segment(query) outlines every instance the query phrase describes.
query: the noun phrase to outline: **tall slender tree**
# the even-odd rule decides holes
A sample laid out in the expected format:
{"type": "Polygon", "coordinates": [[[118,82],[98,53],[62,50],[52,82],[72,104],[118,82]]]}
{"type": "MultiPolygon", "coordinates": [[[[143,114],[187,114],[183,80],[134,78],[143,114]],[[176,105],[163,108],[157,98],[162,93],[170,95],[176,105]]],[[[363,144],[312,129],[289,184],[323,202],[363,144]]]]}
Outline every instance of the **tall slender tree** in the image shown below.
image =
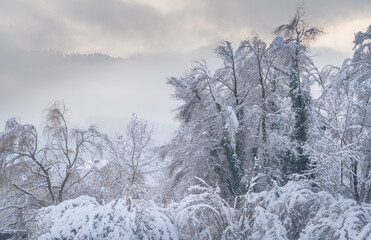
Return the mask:
{"type": "Polygon", "coordinates": [[[304,152],[303,146],[306,142],[308,138],[308,129],[310,118],[309,114],[310,108],[310,96],[309,94],[310,86],[306,85],[304,73],[311,70],[307,69],[313,66],[311,59],[307,56],[309,43],[315,40],[322,32],[321,30],[316,27],[311,27],[304,21],[304,11],[302,6],[297,8],[295,16],[291,19],[289,23],[282,25],[275,29],[274,34],[283,37],[285,52],[285,67],[281,68],[283,73],[289,78],[290,95],[295,120],[292,135],[293,139],[297,144],[295,157],[293,155],[287,160],[292,173],[304,174],[309,168],[309,158],[304,152]]]}

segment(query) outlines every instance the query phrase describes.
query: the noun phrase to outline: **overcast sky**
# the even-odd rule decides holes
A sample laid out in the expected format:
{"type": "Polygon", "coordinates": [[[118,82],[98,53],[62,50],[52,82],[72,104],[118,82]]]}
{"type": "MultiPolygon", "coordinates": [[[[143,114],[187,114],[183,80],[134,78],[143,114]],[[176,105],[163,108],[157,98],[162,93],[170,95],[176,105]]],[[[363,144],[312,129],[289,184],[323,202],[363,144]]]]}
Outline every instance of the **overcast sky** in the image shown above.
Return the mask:
{"type": "MultiPolygon", "coordinates": [[[[70,119],[73,124],[83,127],[96,122],[101,129],[111,134],[123,129],[125,123],[133,112],[148,120],[154,125],[158,139],[165,139],[175,126],[174,114],[170,111],[176,107],[176,103],[170,96],[171,90],[166,84],[166,79],[171,76],[179,76],[192,65],[192,61],[203,58],[209,61],[212,66],[217,66],[218,62],[212,50],[223,40],[230,40],[236,47],[240,40],[251,37],[253,30],[268,42],[274,37],[271,33],[274,28],[287,22],[293,16],[297,4],[303,1],[289,0],[155,0],[63,0],[58,1],[42,0],[0,0],[0,126],[10,117],[17,116],[25,123],[41,124],[43,110],[55,100],[64,102],[70,109],[70,119]],[[63,56],[72,53],[87,54],[82,56],[63,56]]],[[[326,63],[340,65],[344,58],[351,56],[354,33],[365,30],[371,23],[371,0],[309,0],[305,2],[307,22],[321,28],[326,32],[312,47],[312,54],[320,67],[326,63]]]]}

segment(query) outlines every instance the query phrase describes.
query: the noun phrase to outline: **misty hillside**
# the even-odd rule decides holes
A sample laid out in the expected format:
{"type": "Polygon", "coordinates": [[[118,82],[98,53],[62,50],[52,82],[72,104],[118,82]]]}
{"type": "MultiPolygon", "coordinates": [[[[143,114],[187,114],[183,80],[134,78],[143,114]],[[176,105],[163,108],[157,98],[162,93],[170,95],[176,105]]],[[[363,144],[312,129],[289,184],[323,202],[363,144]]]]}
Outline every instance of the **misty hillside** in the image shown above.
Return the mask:
{"type": "MultiPolygon", "coordinates": [[[[227,40],[215,47],[215,54],[219,60],[218,68],[211,68],[206,60],[198,60],[182,75],[167,78],[167,83],[178,106],[173,113],[179,124],[171,139],[162,145],[155,144],[152,124],[134,113],[129,122],[114,137],[106,133],[93,123],[88,127],[76,127],[70,118],[72,110],[59,100],[49,104],[43,114],[42,130],[35,123],[23,123],[20,117],[9,117],[0,133],[0,239],[257,239],[307,239],[371,239],[371,25],[366,29],[355,29],[353,56],[344,60],[340,67],[327,65],[321,70],[314,64],[311,47],[325,33],[325,29],[317,27],[306,21],[303,7],[298,7],[293,18],[272,30],[273,41],[267,42],[255,33],[235,46],[227,40]]],[[[57,52],[41,53],[45,61],[94,62],[116,60],[104,54],[82,54],[66,55],[57,52]]]]}

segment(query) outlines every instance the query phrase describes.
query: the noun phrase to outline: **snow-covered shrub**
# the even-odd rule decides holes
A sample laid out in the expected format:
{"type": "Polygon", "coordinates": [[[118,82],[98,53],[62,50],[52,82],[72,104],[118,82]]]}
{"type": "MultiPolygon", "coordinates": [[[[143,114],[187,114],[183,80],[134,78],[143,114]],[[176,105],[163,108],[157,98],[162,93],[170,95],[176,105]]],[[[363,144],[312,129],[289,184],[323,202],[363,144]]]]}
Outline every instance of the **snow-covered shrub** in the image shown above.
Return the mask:
{"type": "Polygon", "coordinates": [[[190,194],[178,203],[174,203],[166,208],[160,208],[152,202],[142,200],[132,203],[130,198],[114,200],[105,205],[101,205],[92,197],[82,196],[73,200],[68,200],[57,205],[44,208],[38,210],[36,219],[30,227],[31,231],[30,235],[31,239],[156,239],[229,239],[274,240],[297,239],[353,239],[366,240],[371,238],[371,204],[358,204],[353,200],[342,199],[336,200],[327,192],[321,191],[317,192],[306,183],[300,182],[290,182],[282,187],[275,186],[272,190],[258,193],[248,193],[241,207],[236,204],[232,208],[220,197],[219,188],[215,189],[206,184],[204,180],[198,179],[201,184],[189,188],[190,194]]]}
{"type": "Polygon", "coordinates": [[[228,228],[234,225],[233,216],[233,209],[229,207],[228,203],[221,198],[219,194],[219,189],[214,189],[208,185],[203,180],[197,179],[201,182],[202,186],[198,185],[190,187],[189,190],[191,194],[186,197],[178,203],[171,204],[170,208],[174,215],[174,218],[179,230],[180,236],[183,239],[221,239],[224,231],[228,230],[228,228]]]}
{"type": "Polygon", "coordinates": [[[249,227],[250,231],[249,232],[250,238],[248,239],[255,240],[283,240],[287,239],[286,236],[286,230],[282,223],[278,218],[278,216],[269,212],[261,207],[257,206],[252,212],[248,219],[249,227]]]}
{"type": "Polygon", "coordinates": [[[359,205],[353,200],[343,200],[333,204],[328,208],[318,211],[317,215],[310,221],[299,238],[304,240],[314,239],[355,239],[364,240],[371,239],[371,204],[365,204],[359,205]]]}
{"type": "Polygon", "coordinates": [[[285,227],[287,232],[287,237],[290,239],[294,238],[298,238],[301,231],[307,224],[310,219],[314,217],[317,212],[322,208],[327,206],[333,203],[334,199],[329,193],[323,192],[319,192],[315,193],[309,188],[302,184],[295,182],[290,182],[280,189],[280,197],[272,201],[268,202],[267,207],[268,211],[277,215],[285,227]]]}
{"type": "Polygon", "coordinates": [[[168,216],[169,214],[166,209],[158,208],[153,202],[141,201],[134,206],[136,213],[136,217],[135,222],[136,226],[135,239],[147,240],[148,239],[178,239],[178,232],[175,226],[172,222],[168,216]]]}
{"type": "Polygon", "coordinates": [[[105,205],[99,205],[95,199],[87,196],[82,196],[75,199],[65,201],[55,206],[39,209],[36,220],[31,227],[31,239],[42,239],[46,240],[53,239],[178,239],[177,230],[166,215],[158,208],[147,202],[139,202],[130,208],[127,204],[127,200],[121,199],[115,200],[105,205]]]}
{"type": "Polygon", "coordinates": [[[288,239],[296,239],[299,237],[300,233],[305,227],[310,219],[314,217],[319,210],[332,204],[335,200],[329,193],[321,191],[322,192],[314,192],[305,184],[301,182],[288,182],[285,186],[281,187],[276,186],[271,190],[258,193],[251,193],[247,194],[246,203],[246,208],[249,212],[249,221],[246,226],[255,238],[253,239],[284,239],[285,234],[288,239]],[[282,225],[285,229],[285,232],[281,227],[282,225]]]}

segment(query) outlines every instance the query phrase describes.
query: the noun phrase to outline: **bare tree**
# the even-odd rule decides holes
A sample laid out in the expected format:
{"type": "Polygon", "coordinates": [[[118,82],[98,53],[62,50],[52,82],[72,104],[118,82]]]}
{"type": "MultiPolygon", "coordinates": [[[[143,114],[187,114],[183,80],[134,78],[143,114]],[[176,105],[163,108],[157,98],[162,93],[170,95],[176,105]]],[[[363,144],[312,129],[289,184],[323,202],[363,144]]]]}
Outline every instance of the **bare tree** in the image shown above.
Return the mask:
{"type": "MultiPolygon", "coordinates": [[[[71,128],[67,118],[67,108],[62,104],[55,103],[45,110],[45,122],[44,133],[46,137],[46,141],[41,141],[37,130],[34,125],[26,124],[22,124],[13,118],[7,121],[5,132],[1,133],[0,138],[0,144],[2,168],[0,174],[5,181],[4,185],[9,189],[8,194],[2,193],[2,198],[7,198],[6,203],[0,210],[15,209],[22,213],[28,212],[27,210],[60,203],[68,196],[68,192],[86,178],[91,172],[88,164],[92,164],[90,157],[98,151],[102,151],[106,137],[92,125],[85,130],[71,128]]],[[[20,217],[18,217],[7,225],[13,225],[19,223],[20,217]]]]}
{"type": "Polygon", "coordinates": [[[119,134],[114,141],[112,151],[115,161],[125,174],[122,175],[127,177],[128,183],[131,193],[135,198],[143,195],[145,190],[144,183],[144,175],[151,173],[153,171],[154,155],[152,151],[154,142],[152,141],[153,131],[149,126],[147,121],[141,119],[136,115],[134,113],[125,130],[125,134],[119,134]]]}

